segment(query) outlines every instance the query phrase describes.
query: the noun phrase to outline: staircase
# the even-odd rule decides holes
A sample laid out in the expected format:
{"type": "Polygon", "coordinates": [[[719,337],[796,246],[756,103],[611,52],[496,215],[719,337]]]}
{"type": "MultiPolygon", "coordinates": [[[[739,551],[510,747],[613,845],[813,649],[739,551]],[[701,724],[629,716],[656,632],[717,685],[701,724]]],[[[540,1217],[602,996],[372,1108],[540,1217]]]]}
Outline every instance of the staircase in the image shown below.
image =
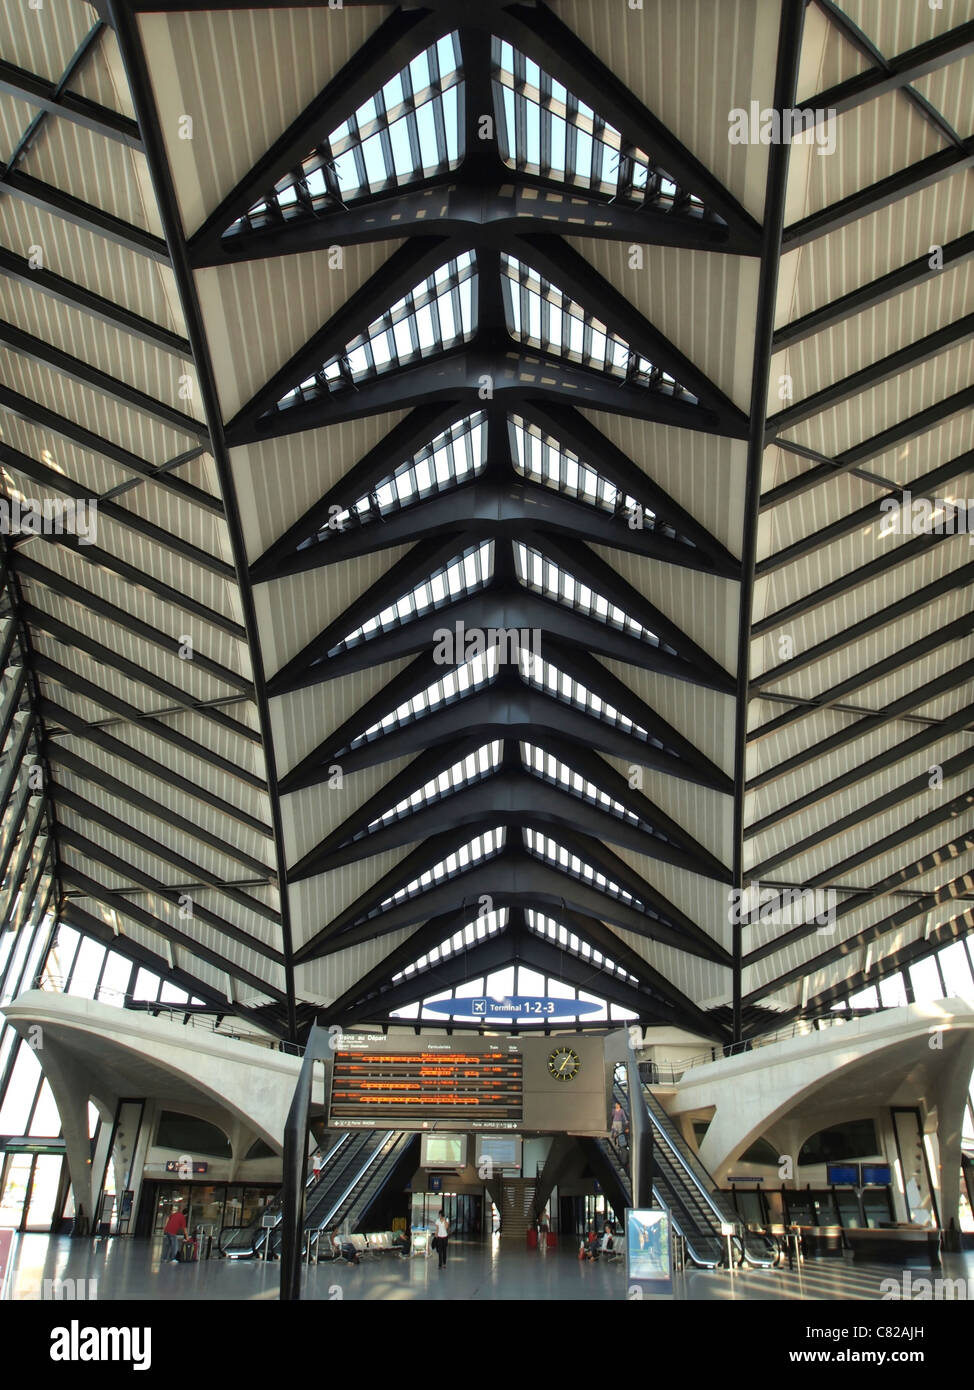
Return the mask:
{"type": "Polygon", "coordinates": [[[502,1180],[501,1193],[501,1237],[506,1239],[511,1238],[518,1240],[523,1246],[528,1230],[534,1225],[534,1208],[537,1183],[535,1179],[513,1178],[506,1178],[502,1180]]]}

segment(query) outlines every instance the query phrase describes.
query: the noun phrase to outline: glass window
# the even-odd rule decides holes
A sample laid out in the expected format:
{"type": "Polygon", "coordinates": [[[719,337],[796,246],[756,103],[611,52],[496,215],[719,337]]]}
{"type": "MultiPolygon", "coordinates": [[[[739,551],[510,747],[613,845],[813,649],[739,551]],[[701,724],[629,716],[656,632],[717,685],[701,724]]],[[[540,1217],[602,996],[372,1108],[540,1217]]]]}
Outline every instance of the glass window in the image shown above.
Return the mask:
{"type": "Polygon", "coordinates": [[[0,1134],[18,1136],[26,1134],[30,1113],[41,1072],[40,1066],[32,1049],[25,1043],[21,1043],[6,1094],[0,1112],[0,1134]]]}
{"type": "Polygon", "coordinates": [[[30,1129],[30,1136],[39,1138],[56,1137],[61,1133],[61,1123],[59,1114],[49,1082],[45,1079],[42,1084],[30,1129]]]}
{"type": "Polygon", "coordinates": [[[946,987],[948,997],[974,998],[974,985],[964,943],[957,941],[939,951],[938,956],[946,987]]]}
{"type": "Polygon", "coordinates": [[[905,987],[901,972],[882,980],[878,986],[882,1005],[887,1008],[905,1005],[907,1001],[905,987]]]}
{"type": "Polygon", "coordinates": [[[939,973],[934,956],[930,955],[908,967],[916,1004],[924,1004],[938,1000],[944,996],[939,973]]]}
{"type": "Polygon", "coordinates": [[[799,1165],[806,1165],[876,1157],[881,1151],[873,1119],[862,1119],[827,1128],[813,1135],[803,1144],[798,1157],[799,1165]]]}
{"type": "Polygon", "coordinates": [[[105,956],[105,947],[92,938],[86,937],[82,941],[76,960],[68,993],[74,996],[93,1000],[100,970],[105,956]]]}
{"type": "Polygon", "coordinates": [[[54,1215],[63,1159],[53,1155],[38,1155],[36,1160],[25,1224],[26,1229],[38,1231],[46,1231],[50,1230],[54,1215]]]}
{"type": "Polygon", "coordinates": [[[4,1175],[3,1190],[0,1194],[0,1227],[20,1227],[27,1198],[32,1164],[32,1156],[28,1154],[16,1154],[8,1158],[4,1175]]]}

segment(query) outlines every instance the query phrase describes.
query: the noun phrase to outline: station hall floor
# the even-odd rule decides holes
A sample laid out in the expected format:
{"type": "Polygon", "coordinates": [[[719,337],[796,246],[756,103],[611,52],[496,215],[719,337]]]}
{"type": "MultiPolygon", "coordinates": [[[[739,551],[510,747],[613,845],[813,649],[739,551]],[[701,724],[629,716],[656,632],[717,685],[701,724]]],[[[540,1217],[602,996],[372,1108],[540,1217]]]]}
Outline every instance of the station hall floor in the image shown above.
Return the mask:
{"type": "MultiPolygon", "coordinates": [[[[405,1260],[389,1255],[350,1266],[340,1262],[309,1267],[305,1272],[304,1297],[309,1300],[522,1301],[625,1300],[628,1293],[624,1262],[590,1264],[578,1260],[574,1242],[544,1253],[511,1245],[496,1237],[489,1241],[451,1241],[447,1266],[440,1271],[434,1258],[405,1260]]],[[[161,1263],[161,1240],[116,1239],[94,1243],[41,1235],[15,1237],[7,1300],[42,1299],[45,1280],[85,1280],[86,1294],[99,1300],[277,1300],[279,1293],[280,1264],[216,1259],[195,1264],[161,1263]]],[[[879,1300],[891,1287],[882,1281],[901,1278],[903,1272],[894,1266],[853,1263],[849,1258],[807,1261],[798,1269],[707,1271],[692,1269],[677,1277],[676,1297],[687,1300],[787,1300],[792,1301],[879,1300]]],[[[974,1297],[974,1252],[945,1256],[942,1270],[910,1269],[911,1280],[942,1278],[967,1279],[968,1297],[974,1297]]]]}

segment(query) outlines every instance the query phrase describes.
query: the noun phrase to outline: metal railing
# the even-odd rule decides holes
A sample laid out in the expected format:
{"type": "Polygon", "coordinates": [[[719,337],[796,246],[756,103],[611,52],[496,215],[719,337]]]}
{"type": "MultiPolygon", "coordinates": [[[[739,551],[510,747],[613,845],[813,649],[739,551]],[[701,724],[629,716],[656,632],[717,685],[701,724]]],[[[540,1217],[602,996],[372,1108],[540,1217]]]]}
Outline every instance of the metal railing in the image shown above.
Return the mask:
{"type": "MultiPolygon", "coordinates": [[[[108,1004],[134,1012],[150,1014],[154,1017],[162,1017],[168,1022],[203,1030],[221,1037],[263,1047],[276,1052],[284,1052],[290,1055],[301,1056],[303,1052],[302,1046],[275,1038],[268,1034],[246,1032],[228,1025],[224,1017],[218,1022],[212,1014],[195,1012],[193,1006],[139,999],[129,993],[102,986],[93,1000],[86,995],[71,995],[70,997],[108,1004]]],[[[45,974],[34,980],[34,987],[47,992],[68,994],[63,977],[45,974]]]]}
{"type": "Polygon", "coordinates": [[[762,1047],[819,1032],[836,1025],[842,1025],[861,1017],[884,1012],[883,1007],[864,1011],[831,1013],[814,1019],[801,1019],[785,1028],[732,1044],[716,1045],[708,1051],[695,1054],[682,1061],[669,1063],[640,1063],[645,1067],[654,1069],[651,1085],[678,1081],[687,1070],[740,1055],[762,1047]]]}

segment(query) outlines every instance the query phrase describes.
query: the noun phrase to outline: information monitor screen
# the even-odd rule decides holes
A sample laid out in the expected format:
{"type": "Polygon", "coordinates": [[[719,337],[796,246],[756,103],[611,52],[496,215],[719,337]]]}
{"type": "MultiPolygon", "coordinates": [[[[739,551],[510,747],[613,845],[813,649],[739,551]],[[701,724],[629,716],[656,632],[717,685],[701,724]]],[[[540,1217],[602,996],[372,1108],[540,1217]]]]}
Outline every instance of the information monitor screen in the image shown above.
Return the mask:
{"type": "Polygon", "coordinates": [[[422,1135],[421,1158],[421,1167],[428,1168],[462,1169],[466,1164],[467,1138],[465,1134],[434,1134],[422,1135]]]}

